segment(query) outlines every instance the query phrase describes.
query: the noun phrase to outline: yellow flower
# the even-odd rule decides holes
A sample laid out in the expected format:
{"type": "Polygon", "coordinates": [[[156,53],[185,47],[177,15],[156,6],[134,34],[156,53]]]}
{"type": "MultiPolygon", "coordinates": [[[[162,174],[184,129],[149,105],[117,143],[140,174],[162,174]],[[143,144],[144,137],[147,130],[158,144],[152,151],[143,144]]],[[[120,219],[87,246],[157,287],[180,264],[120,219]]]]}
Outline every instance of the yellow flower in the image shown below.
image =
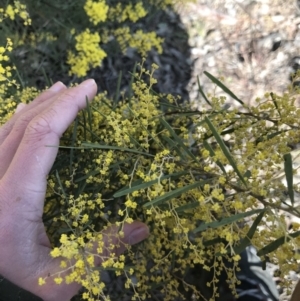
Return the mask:
{"type": "Polygon", "coordinates": [[[80,259],[76,262],[75,267],[82,269],[84,268],[84,264],[83,260],[80,259]]]}
{"type": "Polygon", "coordinates": [[[51,254],[51,256],[55,258],[55,257],[59,257],[61,254],[60,249],[56,247],[56,248],[53,249],[50,254],[51,254]]]}
{"type": "Polygon", "coordinates": [[[60,277],[56,277],[55,279],[54,277],[54,282],[57,284],[61,284],[63,280],[64,279],[60,277]]]}
{"type": "Polygon", "coordinates": [[[8,5],[6,8],[5,13],[11,20],[14,20],[15,18],[15,13],[14,9],[12,5],[8,5]]]}
{"type": "Polygon", "coordinates": [[[40,277],[38,280],[38,283],[40,286],[45,284],[46,283],[44,278],[40,277]]]}
{"type": "Polygon", "coordinates": [[[135,22],[146,15],[147,13],[144,8],[141,2],[138,2],[133,8],[133,5],[131,3],[126,6],[123,10],[122,17],[122,21],[125,21],[127,18],[133,22],[135,22]]]}
{"type": "Polygon", "coordinates": [[[162,46],[163,39],[157,36],[155,32],[143,32],[142,30],[138,30],[134,33],[132,34],[129,27],[123,27],[115,30],[114,33],[122,51],[125,52],[128,47],[136,48],[139,53],[143,56],[146,56],[147,52],[149,52],[152,48],[153,47],[157,49],[158,53],[162,53],[163,50],[161,44],[162,46]]]}
{"type": "Polygon", "coordinates": [[[97,1],[87,0],[84,6],[84,9],[88,16],[89,16],[89,20],[95,25],[99,24],[98,23],[106,21],[108,12],[109,6],[106,5],[105,1],[101,0],[97,1]]]}
{"type": "Polygon", "coordinates": [[[67,263],[65,261],[61,261],[60,266],[62,268],[66,268],[67,267],[67,263]]]}
{"type": "Polygon", "coordinates": [[[125,203],[125,204],[127,208],[131,208],[135,209],[137,207],[137,203],[132,201],[133,200],[128,199],[125,203]]]}
{"type": "Polygon", "coordinates": [[[15,20],[16,15],[17,16],[19,16],[23,19],[24,23],[25,26],[31,24],[31,20],[27,11],[26,10],[26,5],[22,4],[18,1],[14,1],[14,5],[7,5],[7,6],[4,12],[4,17],[7,17],[11,19],[11,20],[15,20]]]}
{"type": "Polygon", "coordinates": [[[86,76],[87,72],[92,68],[99,66],[104,58],[106,57],[106,53],[98,46],[101,40],[98,33],[91,33],[89,29],[86,29],[85,31],[79,34],[75,37],[76,43],[75,47],[77,51],[77,55],[69,51],[68,56],[67,62],[71,67],[70,74],[74,74],[80,77],[86,76]]]}
{"type": "Polygon", "coordinates": [[[89,218],[90,217],[86,214],[84,214],[82,218],[81,223],[83,223],[84,225],[84,223],[88,222],[89,218]]]}
{"type": "Polygon", "coordinates": [[[239,261],[241,259],[240,255],[237,254],[232,257],[234,261],[239,261]]]}

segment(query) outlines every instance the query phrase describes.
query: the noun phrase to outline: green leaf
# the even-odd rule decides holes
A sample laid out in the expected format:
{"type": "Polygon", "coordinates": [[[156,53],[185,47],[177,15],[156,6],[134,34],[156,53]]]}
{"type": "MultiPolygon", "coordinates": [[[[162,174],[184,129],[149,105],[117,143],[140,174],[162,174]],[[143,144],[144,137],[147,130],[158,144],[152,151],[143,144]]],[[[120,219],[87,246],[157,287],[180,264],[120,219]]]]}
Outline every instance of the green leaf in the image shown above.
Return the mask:
{"type": "Polygon", "coordinates": [[[158,205],[162,203],[166,202],[179,196],[184,193],[188,192],[188,191],[203,185],[212,180],[210,178],[209,180],[205,180],[197,182],[194,183],[177,189],[166,193],[164,195],[160,196],[153,200],[143,205],[143,207],[149,207],[154,205],[158,205]]]}
{"type": "MultiPolygon", "coordinates": [[[[78,122],[78,118],[76,118],[74,124],[72,136],[71,146],[74,147],[75,142],[77,137],[77,130],[78,122]]],[[[73,172],[72,166],[74,154],[74,150],[72,147],[70,150],[70,174],[74,173],[73,172]]]]}
{"type": "Polygon", "coordinates": [[[119,101],[120,93],[120,89],[122,77],[122,71],[120,71],[119,74],[117,84],[116,93],[114,99],[114,108],[116,107],[119,101]]]}
{"type": "Polygon", "coordinates": [[[130,139],[130,144],[131,142],[134,146],[134,148],[139,149],[144,149],[144,150],[146,149],[142,146],[141,145],[131,134],[127,133],[127,135],[128,135],[130,139]]]}
{"type": "Polygon", "coordinates": [[[145,189],[155,184],[156,184],[165,179],[172,178],[176,178],[188,173],[185,171],[182,172],[180,172],[168,175],[163,176],[158,179],[152,180],[153,181],[143,182],[141,183],[142,180],[137,180],[139,181],[134,182],[130,188],[124,187],[126,188],[123,188],[114,194],[113,197],[117,198],[131,193],[134,191],[145,189]]]}
{"type": "Polygon", "coordinates": [[[59,227],[60,228],[56,230],[57,232],[57,233],[61,234],[70,233],[68,232],[73,232],[73,230],[71,228],[67,227],[59,227]]]}
{"type": "Polygon", "coordinates": [[[272,91],[270,94],[270,95],[276,109],[280,117],[281,117],[281,113],[278,106],[275,95],[272,91]]]}
{"type": "Polygon", "coordinates": [[[178,144],[173,141],[173,140],[166,136],[161,134],[160,137],[168,143],[170,147],[170,150],[174,149],[179,157],[180,157],[182,161],[185,161],[185,158],[177,145],[178,144]]]}
{"type": "Polygon", "coordinates": [[[41,70],[43,74],[44,78],[45,81],[47,86],[50,87],[51,86],[51,82],[48,76],[45,71],[44,67],[41,67],[41,70]]]}
{"type": "Polygon", "coordinates": [[[253,237],[259,224],[261,221],[266,211],[267,210],[263,210],[256,218],[252,224],[246,235],[241,241],[239,245],[234,247],[234,250],[235,254],[239,254],[243,252],[250,244],[251,246],[251,240],[253,237]]]}
{"type": "Polygon", "coordinates": [[[290,131],[288,130],[279,130],[281,131],[277,131],[273,133],[265,135],[264,134],[260,137],[255,140],[255,143],[258,144],[260,142],[267,141],[281,134],[290,131]]]}
{"type": "Polygon", "coordinates": [[[236,164],[231,154],[221,137],[216,129],[208,117],[205,117],[205,119],[216,140],[223,152],[229,162],[238,176],[239,178],[246,187],[247,187],[247,185],[242,175],[238,169],[236,164]]]}
{"type": "Polygon", "coordinates": [[[128,95],[129,101],[133,95],[132,87],[134,80],[134,75],[136,72],[137,66],[137,62],[135,62],[131,76],[130,81],[128,88],[128,95]]]}
{"type": "Polygon", "coordinates": [[[107,99],[101,98],[101,103],[105,104],[109,109],[113,111],[113,106],[109,104],[106,100],[107,99]]]}
{"type": "Polygon", "coordinates": [[[225,245],[226,244],[226,240],[223,238],[218,237],[210,240],[203,241],[203,245],[207,247],[214,245],[218,243],[222,243],[222,241],[225,245]]]}
{"type": "Polygon", "coordinates": [[[78,121],[78,125],[79,125],[83,127],[84,127],[85,132],[85,136],[88,131],[91,135],[92,136],[98,141],[100,140],[101,142],[101,138],[97,136],[94,132],[90,130],[90,128],[84,126],[87,126],[82,123],[83,122],[78,121]]]}
{"type": "Polygon", "coordinates": [[[202,224],[193,231],[195,233],[201,232],[209,228],[217,228],[228,224],[232,224],[232,223],[245,218],[254,214],[259,213],[265,209],[257,209],[253,210],[237,214],[221,219],[221,220],[208,223],[204,223],[202,224]]]}
{"type": "Polygon", "coordinates": [[[298,231],[293,233],[292,233],[287,236],[284,236],[277,239],[261,249],[257,252],[258,257],[259,256],[262,256],[274,251],[279,247],[285,243],[291,240],[291,238],[295,238],[299,236],[300,236],[300,231],[298,231]]]}
{"type": "Polygon", "coordinates": [[[198,88],[200,93],[208,105],[212,107],[212,105],[206,96],[201,87],[199,76],[197,76],[197,78],[198,88]]]}
{"type": "Polygon", "coordinates": [[[178,213],[185,212],[187,210],[193,209],[198,207],[200,204],[200,203],[196,201],[196,202],[189,203],[178,207],[174,209],[176,210],[175,211],[178,213]]]}
{"type": "MultiPolygon", "coordinates": [[[[222,114],[222,111],[218,111],[220,112],[216,112],[214,113],[212,112],[208,112],[210,117],[211,117],[211,118],[216,116],[222,114]]],[[[195,126],[201,126],[205,123],[207,122],[205,121],[207,120],[203,119],[199,122],[195,123],[195,126]]]]}
{"type": "Polygon", "coordinates": [[[89,171],[87,174],[81,177],[74,180],[75,183],[77,183],[87,179],[91,176],[95,176],[100,173],[100,169],[96,169],[96,170],[89,171]]]}
{"type": "Polygon", "coordinates": [[[76,198],[83,193],[84,190],[87,185],[87,182],[85,181],[81,181],[78,186],[78,188],[76,192],[77,194],[75,195],[75,199],[76,198]]]}
{"type": "Polygon", "coordinates": [[[61,189],[64,196],[67,197],[66,193],[62,184],[61,181],[58,171],[56,169],[56,177],[58,181],[58,183],[61,189]]]}
{"type": "Polygon", "coordinates": [[[224,135],[230,134],[236,131],[236,129],[234,128],[229,128],[231,129],[227,129],[221,132],[221,136],[226,136],[224,135]]]}
{"type": "MultiPolygon", "coordinates": [[[[197,111],[170,111],[172,112],[168,112],[163,115],[166,116],[176,116],[180,117],[184,116],[188,117],[195,116],[201,115],[200,116],[204,115],[204,113],[197,111]]],[[[179,108],[177,107],[176,107],[177,109],[179,108]]]]}
{"type": "MultiPolygon", "coordinates": [[[[107,117],[108,116],[104,114],[100,111],[94,106],[91,106],[93,110],[99,113],[102,117],[106,119],[107,117]]],[[[105,104],[111,111],[112,109],[112,108],[108,103],[103,100],[101,100],[101,103],[105,104]]]]}
{"type": "Polygon", "coordinates": [[[90,104],[87,97],[86,98],[86,107],[85,111],[86,110],[88,114],[88,121],[91,134],[92,132],[92,115],[91,111],[90,104]]]}
{"type": "Polygon", "coordinates": [[[248,170],[244,173],[243,177],[246,178],[248,178],[249,179],[252,175],[251,171],[249,170],[248,170]]]}
{"type": "Polygon", "coordinates": [[[15,71],[19,80],[20,83],[22,87],[22,89],[24,89],[28,86],[24,83],[24,81],[18,70],[18,68],[16,68],[15,71]]]}
{"type": "Polygon", "coordinates": [[[84,135],[84,140],[87,140],[87,130],[86,119],[85,112],[83,109],[82,113],[83,119],[83,126],[82,124],[83,128],[83,132],[84,130],[83,137],[84,135]]]}
{"type": "Polygon", "coordinates": [[[241,105],[244,105],[244,102],[241,100],[230,90],[222,83],[216,78],[208,72],[206,71],[204,71],[204,74],[213,82],[218,86],[226,93],[234,99],[238,101],[241,105]]]}
{"type": "Polygon", "coordinates": [[[185,145],[180,137],[176,134],[174,130],[167,121],[163,118],[159,118],[159,119],[162,124],[170,133],[178,144],[194,161],[198,163],[198,162],[197,158],[193,155],[186,145],[185,145]]]}
{"type": "Polygon", "coordinates": [[[288,192],[292,205],[294,204],[294,198],[293,179],[293,168],[292,157],[290,153],[284,155],[284,169],[287,182],[288,190],[288,192]]]}
{"type": "MultiPolygon", "coordinates": [[[[88,148],[103,149],[114,150],[123,152],[127,152],[139,154],[150,157],[154,157],[154,155],[140,151],[132,149],[125,148],[113,146],[97,144],[95,143],[82,143],[82,148],[88,148]]],[[[64,148],[66,147],[61,147],[64,148]]]]}

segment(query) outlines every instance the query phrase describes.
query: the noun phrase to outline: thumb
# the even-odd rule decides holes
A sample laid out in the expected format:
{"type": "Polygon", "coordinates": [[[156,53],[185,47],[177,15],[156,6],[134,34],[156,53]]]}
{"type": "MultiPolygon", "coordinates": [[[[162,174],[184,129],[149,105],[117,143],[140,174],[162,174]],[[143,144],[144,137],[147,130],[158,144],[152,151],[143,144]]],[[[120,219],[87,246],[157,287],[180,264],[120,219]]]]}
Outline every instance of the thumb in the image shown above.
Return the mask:
{"type": "MultiPolygon", "coordinates": [[[[126,249],[126,245],[132,245],[136,244],[140,242],[149,236],[149,228],[143,223],[138,221],[134,221],[134,222],[130,224],[126,223],[120,232],[120,227],[114,225],[102,232],[103,237],[103,241],[105,248],[104,253],[109,253],[100,255],[108,255],[113,252],[117,256],[123,253],[126,249]]],[[[101,263],[101,259],[95,263],[97,265],[101,263]]]]}

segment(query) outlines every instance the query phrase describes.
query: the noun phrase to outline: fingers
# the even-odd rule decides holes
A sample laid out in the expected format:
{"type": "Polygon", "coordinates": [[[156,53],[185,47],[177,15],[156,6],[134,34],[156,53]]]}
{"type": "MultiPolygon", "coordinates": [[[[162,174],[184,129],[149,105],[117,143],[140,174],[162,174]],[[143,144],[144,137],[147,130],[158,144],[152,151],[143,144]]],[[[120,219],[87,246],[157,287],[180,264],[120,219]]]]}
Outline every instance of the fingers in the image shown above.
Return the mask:
{"type": "MultiPolygon", "coordinates": [[[[21,122],[27,125],[19,145],[10,165],[9,166],[5,175],[5,182],[9,185],[15,185],[14,188],[23,192],[28,191],[44,193],[46,186],[46,178],[52,166],[58,151],[59,139],[77,115],[79,110],[83,109],[86,105],[86,98],[92,100],[98,90],[94,80],[87,80],[80,85],[69,89],[65,89],[50,99],[50,104],[46,103],[42,103],[28,111],[27,115],[21,112],[17,114],[23,115],[21,122]],[[33,117],[30,115],[37,110],[38,114],[33,117]],[[46,145],[54,145],[57,147],[49,147],[46,145]]],[[[16,130],[20,135],[21,130],[19,126],[15,122],[16,130]]],[[[27,108],[22,109],[27,111],[27,108]]]]}
{"type": "Polygon", "coordinates": [[[4,125],[5,128],[0,128],[0,135],[3,134],[4,141],[0,146],[0,179],[2,178],[11,163],[14,156],[18,148],[23,137],[25,131],[30,121],[35,117],[48,108],[55,99],[58,94],[57,93],[66,89],[66,87],[61,83],[57,83],[47,91],[42,94],[38,97],[31,103],[28,105],[23,104],[19,104],[18,108],[13,117],[8,123],[4,125]],[[7,130],[8,134],[4,137],[7,130]]]}
{"type": "Polygon", "coordinates": [[[0,147],[3,142],[4,142],[5,138],[9,135],[15,123],[20,117],[20,111],[23,114],[28,111],[34,108],[36,108],[42,103],[50,99],[54,96],[56,95],[63,90],[67,89],[65,85],[61,82],[57,82],[47,90],[42,93],[37,97],[29,104],[24,107],[23,104],[19,104],[21,105],[21,109],[19,109],[19,105],[13,117],[4,125],[0,128],[0,147]]]}
{"type": "MultiPolygon", "coordinates": [[[[136,221],[130,224],[125,224],[122,230],[124,232],[124,236],[120,238],[119,231],[119,227],[114,225],[102,232],[105,247],[107,248],[104,250],[104,258],[109,257],[109,253],[114,253],[118,256],[123,253],[126,249],[126,245],[132,245],[136,244],[140,242],[149,236],[149,228],[144,224],[138,221],[136,221]]],[[[97,265],[101,263],[101,254],[100,257],[95,259],[95,264],[97,265]]]]}
{"type": "MultiPolygon", "coordinates": [[[[149,235],[149,229],[144,223],[137,221],[136,221],[131,224],[125,224],[123,231],[124,231],[124,237],[122,240],[123,244],[127,244],[132,245],[136,244],[147,238],[149,235]]],[[[117,251],[117,254],[123,253],[126,249],[121,249],[117,251]]]]}
{"type": "MultiPolygon", "coordinates": [[[[35,289],[31,289],[32,292],[41,297],[45,300],[56,300],[69,300],[77,293],[80,288],[80,285],[76,283],[68,284],[64,282],[58,286],[54,283],[53,278],[49,278],[48,275],[53,275],[63,269],[60,266],[62,260],[65,260],[62,258],[57,258],[52,260],[49,264],[43,271],[40,277],[47,279],[46,284],[42,286],[38,286],[36,279],[35,285],[35,289]],[[50,294],[54,299],[48,299],[50,294]]],[[[115,245],[116,247],[113,251],[117,256],[124,252],[126,248],[125,245],[132,245],[140,242],[145,239],[149,236],[149,229],[143,222],[135,221],[130,224],[125,224],[123,229],[124,235],[122,239],[118,238],[118,226],[113,226],[103,232],[104,237],[109,237],[109,239],[104,238],[104,245],[106,250],[111,248],[111,245],[115,245]]],[[[101,261],[98,259],[95,260],[95,265],[100,265],[101,261]]],[[[66,272],[60,275],[64,278],[67,274],[66,272]]],[[[108,252],[106,255],[109,256],[108,252]]]]}

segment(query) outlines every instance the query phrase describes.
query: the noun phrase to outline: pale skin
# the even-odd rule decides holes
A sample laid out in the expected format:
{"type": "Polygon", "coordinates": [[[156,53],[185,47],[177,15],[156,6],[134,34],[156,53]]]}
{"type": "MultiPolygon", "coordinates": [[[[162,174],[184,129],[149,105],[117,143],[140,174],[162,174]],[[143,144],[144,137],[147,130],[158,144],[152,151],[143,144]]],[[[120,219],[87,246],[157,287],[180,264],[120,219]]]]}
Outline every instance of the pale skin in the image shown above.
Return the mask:
{"type": "MultiPolygon", "coordinates": [[[[13,117],[0,128],[0,274],[17,285],[29,291],[47,301],[68,301],[81,289],[78,283],[68,284],[63,283],[59,285],[55,284],[51,277],[47,279],[46,285],[38,286],[38,278],[52,275],[60,270],[61,258],[55,258],[50,257],[51,246],[43,225],[42,218],[47,182],[47,176],[54,162],[58,151],[58,147],[47,147],[47,145],[58,145],[61,136],[76,117],[78,112],[86,106],[86,98],[92,100],[98,90],[94,80],[90,79],[73,88],[68,88],[59,81],[27,105],[19,105],[13,117]]],[[[146,238],[150,234],[147,226],[140,222],[136,221],[131,224],[126,224],[124,228],[125,235],[122,239],[123,244],[135,244],[146,238]]],[[[122,244],[114,252],[120,254],[126,249],[122,244]]],[[[117,227],[111,227],[108,232],[117,234],[117,227]]]]}

